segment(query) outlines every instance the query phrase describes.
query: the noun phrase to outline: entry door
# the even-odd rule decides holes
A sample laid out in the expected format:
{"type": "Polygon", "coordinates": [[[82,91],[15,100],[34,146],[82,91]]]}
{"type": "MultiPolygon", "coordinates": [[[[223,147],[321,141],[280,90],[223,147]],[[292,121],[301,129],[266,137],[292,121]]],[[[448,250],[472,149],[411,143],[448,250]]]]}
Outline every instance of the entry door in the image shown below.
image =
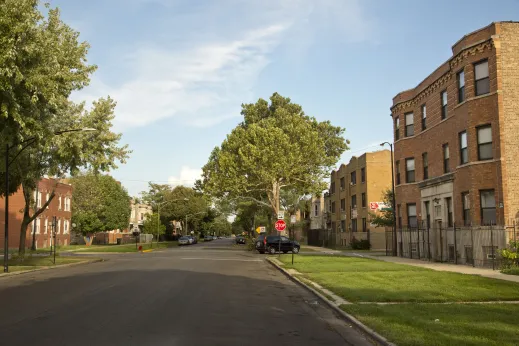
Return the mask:
{"type": "Polygon", "coordinates": [[[426,227],[429,229],[431,226],[431,220],[430,207],[430,203],[429,201],[425,201],[424,203],[426,215],[426,227]]]}

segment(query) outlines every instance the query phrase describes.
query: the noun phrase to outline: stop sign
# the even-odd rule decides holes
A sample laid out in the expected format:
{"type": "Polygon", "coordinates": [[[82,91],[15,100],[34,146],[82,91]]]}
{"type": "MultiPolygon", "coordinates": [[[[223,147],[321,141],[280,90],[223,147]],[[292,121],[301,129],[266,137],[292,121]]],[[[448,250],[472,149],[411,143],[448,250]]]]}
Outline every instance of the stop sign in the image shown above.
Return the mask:
{"type": "Polygon", "coordinates": [[[284,220],[278,220],[277,222],[276,220],[275,226],[276,230],[280,232],[284,230],[285,230],[286,226],[286,224],[284,220]]]}

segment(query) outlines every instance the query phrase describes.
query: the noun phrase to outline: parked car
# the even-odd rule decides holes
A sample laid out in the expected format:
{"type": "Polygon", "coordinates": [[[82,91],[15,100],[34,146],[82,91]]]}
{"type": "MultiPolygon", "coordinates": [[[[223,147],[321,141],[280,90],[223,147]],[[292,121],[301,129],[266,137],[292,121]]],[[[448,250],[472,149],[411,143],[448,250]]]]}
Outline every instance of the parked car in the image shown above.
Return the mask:
{"type": "Polygon", "coordinates": [[[271,236],[259,235],[255,242],[255,247],[258,252],[262,254],[268,252],[271,254],[275,254],[279,250],[284,253],[291,251],[296,254],[300,252],[300,244],[296,241],[291,240],[284,236],[271,236]]]}
{"type": "Polygon", "coordinates": [[[205,236],[204,239],[204,241],[209,241],[213,240],[212,236],[205,236]]]}
{"type": "Polygon", "coordinates": [[[179,246],[184,245],[189,245],[193,242],[192,241],[189,237],[185,236],[183,236],[179,238],[178,243],[179,246]]]}
{"type": "Polygon", "coordinates": [[[246,238],[240,235],[238,236],[236,236],[235,240],[236,244],[246,244],[246,238]]]}
{"type": "Polygon", "coordinates": [[[215,236],[212,237],[213,240],[217,240],[217,237],[215,236]]]}
{"type": "Polygon", "coordinates": [[[187,236],[191,239],[192,243],[193,244],[197,244],[198,241],[196,236],[189,235],[191,236],[187,236]]]}

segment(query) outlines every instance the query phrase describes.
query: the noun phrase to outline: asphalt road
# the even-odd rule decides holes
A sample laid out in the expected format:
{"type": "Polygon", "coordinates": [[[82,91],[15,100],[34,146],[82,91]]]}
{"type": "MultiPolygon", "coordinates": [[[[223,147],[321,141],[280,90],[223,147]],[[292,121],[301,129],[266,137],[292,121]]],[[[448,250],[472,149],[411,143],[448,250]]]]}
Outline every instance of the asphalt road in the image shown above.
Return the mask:
{"type": "Polygon", "coordinates": [[[372,345],[309,293],[288,279],[265,261],[262,255],[239,251],[212,249],[229,247],[231,240],[223,239],[208,243],[143,254],[123,254],[105,255],[107,262],[43,271],[8,277],[0,278],[0,343],[4,345],[97,345],[249,345],[372,345]]]}

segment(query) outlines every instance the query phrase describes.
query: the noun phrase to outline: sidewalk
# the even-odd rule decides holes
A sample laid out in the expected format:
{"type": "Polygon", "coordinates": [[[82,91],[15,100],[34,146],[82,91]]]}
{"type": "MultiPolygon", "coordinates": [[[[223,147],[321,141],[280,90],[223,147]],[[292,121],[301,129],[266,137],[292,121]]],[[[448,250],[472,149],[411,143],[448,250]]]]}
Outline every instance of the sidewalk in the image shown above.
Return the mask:
{"type": "Polygon", "coordinates": [[[509,275],[500,273],[498,270],[494,270],[483,268],[472,267],[464,265],[458,265],[446,263],[429,262],[415,259],[404,258],[388,256],[378,256],[360,255],[359,253],[359,257],[368,258],[383,261],[426,268],[439,271],[446,271],[464,274],[477,275],[490,278],[497,279],[519,283],[519,276],[515,275],[509,275]]]}

